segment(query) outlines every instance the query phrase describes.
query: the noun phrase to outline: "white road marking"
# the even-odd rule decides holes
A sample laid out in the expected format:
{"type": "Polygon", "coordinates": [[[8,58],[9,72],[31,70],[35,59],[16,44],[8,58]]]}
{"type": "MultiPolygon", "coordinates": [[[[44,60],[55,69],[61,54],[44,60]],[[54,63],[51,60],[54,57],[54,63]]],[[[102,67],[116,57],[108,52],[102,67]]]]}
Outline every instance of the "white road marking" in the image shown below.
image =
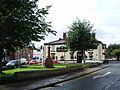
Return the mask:
{"type": "Polygon", "coordinates": [[[111,73],[112,72],[108,72],[102,75],[94,76],[93,79],[94,79],[98,78],[103,77],[111,73]]]}
{"type": "Polygon", "coordinates": [[[97,75],[99,76],[94,76],[93,79],[95,79],[101,77],[101,75],[97,75]]]}

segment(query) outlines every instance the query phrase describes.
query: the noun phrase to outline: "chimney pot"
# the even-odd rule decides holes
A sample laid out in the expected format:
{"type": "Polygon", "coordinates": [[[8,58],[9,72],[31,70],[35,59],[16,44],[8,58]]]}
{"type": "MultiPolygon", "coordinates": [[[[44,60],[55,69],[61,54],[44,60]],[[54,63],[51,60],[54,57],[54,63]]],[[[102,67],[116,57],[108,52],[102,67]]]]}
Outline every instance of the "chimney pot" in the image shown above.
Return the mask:
{"type": "Polygon", "coordinates": [[[63,40],[66,40],[66,33],[63,33],[63,40]]]}

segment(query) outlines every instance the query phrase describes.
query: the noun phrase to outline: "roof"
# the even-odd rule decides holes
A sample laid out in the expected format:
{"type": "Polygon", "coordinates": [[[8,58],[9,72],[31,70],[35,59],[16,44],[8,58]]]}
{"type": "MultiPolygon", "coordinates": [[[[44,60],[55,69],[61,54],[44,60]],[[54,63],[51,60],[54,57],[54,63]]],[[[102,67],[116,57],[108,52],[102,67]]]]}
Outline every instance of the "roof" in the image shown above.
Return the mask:
{"type": "MultiPolygon", "coordinates": [[[[53,41],[46,43],[43,44],[45,45],[58,45],[65,44],[65,40],[60,38],[61,39],[53,41]]],[[[94,43],[96,44],[92,46],[91,49],[97,49],[97,46],[101,43],[104,49],[106,48],[106,44],[104,44],[100,41],[99,40],[95,40],[94,43]]]]}
{"type": "Polygon", "coordinates": [[[61,39],[53,41],[46,43],[43,44],[46,45],[50,45],[48,44],[53,45],[65,44],[65,40],[64,39],[61,39]]]}

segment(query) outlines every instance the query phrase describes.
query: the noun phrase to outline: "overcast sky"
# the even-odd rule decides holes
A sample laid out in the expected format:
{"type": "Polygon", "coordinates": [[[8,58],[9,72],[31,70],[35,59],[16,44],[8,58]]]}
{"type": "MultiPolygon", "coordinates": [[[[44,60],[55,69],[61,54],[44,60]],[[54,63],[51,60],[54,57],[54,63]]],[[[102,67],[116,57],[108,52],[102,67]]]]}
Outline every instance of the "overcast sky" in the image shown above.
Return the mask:
{"type": "MultiPolygon", "coordinates": [[[[44,7],[48,5],[52,5],[52,6],[49,11],[49,15],[47,15],[47,21],[51,21],[52,23],[52,29],[53,29],[57,31],[57,35],[55,36],[51,35],[47,36],[45,41],[43,42],[47,42],[59,39],[60,38],[62,38],[62,34],[63,32],[67,32],[69,30],[68,28],[75,19],[76,21],[76,17],[77,17],[81,20],[85,19],[86,20],[91,22],[91,24],[94,24],[94,29],[96,29],[96,35],[97,39],[102,41],[104,43],[108,45],[108,44],[112,43],[119,43],[120,41],[120,0],[39,0],[39,4],[38,2],[39,7],[44,7]]],[[[35,44],[38,45],[39,43],[35,44]]]]}

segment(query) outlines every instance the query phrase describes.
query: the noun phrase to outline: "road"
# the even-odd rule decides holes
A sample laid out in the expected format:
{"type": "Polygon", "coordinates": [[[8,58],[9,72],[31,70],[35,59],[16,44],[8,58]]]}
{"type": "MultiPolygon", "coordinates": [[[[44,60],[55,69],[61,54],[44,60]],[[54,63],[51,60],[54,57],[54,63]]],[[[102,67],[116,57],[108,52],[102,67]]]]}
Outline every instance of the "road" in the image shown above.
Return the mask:
{"type": "Polygon", "coordinates": [[[81,77],[73,80],[62,83],[49,87],[41,89],[38,90],[120,90],[120,62],[116,62],[118,63],[112,63],[111,67],[109,67],[105,69],[103,69],[94,73],[90,74],[86,76],[81,77]]]}

